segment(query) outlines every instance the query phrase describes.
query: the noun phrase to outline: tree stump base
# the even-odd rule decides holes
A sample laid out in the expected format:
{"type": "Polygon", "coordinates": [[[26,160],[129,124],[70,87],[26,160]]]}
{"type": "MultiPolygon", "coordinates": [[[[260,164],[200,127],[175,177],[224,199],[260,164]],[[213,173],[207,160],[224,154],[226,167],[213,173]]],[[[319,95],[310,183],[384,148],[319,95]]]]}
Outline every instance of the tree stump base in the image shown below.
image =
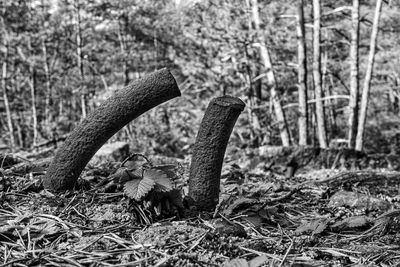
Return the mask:
{"type": "Polygon", "coordinates": [[[201,123],[193,150],[190,169],[189,184],[189,197],[198,210],[211,211],[216,207],[219,198],[220,178],[223,160],[228,141],[237,118],[244,109],[245,104],[238,98],[227,96],[215,98],[210,102],[203,119],[201,123]]]}

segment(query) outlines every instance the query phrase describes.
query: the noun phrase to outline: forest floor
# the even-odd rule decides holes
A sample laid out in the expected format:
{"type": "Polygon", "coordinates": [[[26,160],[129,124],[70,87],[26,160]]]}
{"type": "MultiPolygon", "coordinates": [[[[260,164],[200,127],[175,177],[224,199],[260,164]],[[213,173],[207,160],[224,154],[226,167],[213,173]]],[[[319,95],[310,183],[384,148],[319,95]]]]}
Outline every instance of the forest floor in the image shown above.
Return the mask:
{"type": "MultiPolygon", "coordinates": [[[[270,168],[268,163],[250,158],[227,155],[222,172],[220,202],[215,212],[198,214],[190,210],[178,211],[182,203],[172,197],[134,201],[125,187],[117,182],[112,173],[119,169],[117,164],[104,161],[86,168],[75,190],[56,195],[42,189],[40,179],[47,165],[34,164],[23,161],[17,164],[1,165],[0,180],[0,266],[240,266],[400,266],[400,173],[382,169],[354,171],[333,169],[303,169],[290,178],[270,168]]],[[[174,185],[187,194],[188,160],[176,160],[175,169],[170,162],[162,159],[153,164],[175,170],[174,185]]]]}

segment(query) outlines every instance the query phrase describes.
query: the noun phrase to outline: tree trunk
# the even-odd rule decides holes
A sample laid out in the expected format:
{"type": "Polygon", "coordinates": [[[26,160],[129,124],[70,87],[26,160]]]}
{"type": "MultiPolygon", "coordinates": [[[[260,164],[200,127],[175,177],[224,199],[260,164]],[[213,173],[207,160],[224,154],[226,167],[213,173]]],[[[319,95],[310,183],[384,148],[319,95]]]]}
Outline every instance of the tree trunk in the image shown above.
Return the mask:
{"type": "Polygon", "coordinates": [[[361,104],[358,128],[357,131],[356,144],[355,149],[359,151],[363,150],[364,134],[365,126],[367,114],[368,102],[372,74],[374,62],[375,51],[377,39],[379,22],[382,4],[382,0],[377,0],[376,4],[376,8],[374,18],[372,29],[370,45],[367,68],[363,88],[361,100],[361,104]]]}
{"type": "Polygon", "coordinates": [[[350,54],[350,93],[349,106],[348,135],[348,144],[349,148],[354,149],[356,141],[358,118],[358,113],[359,83],[359,32],[359,0],[353,0],[352,15],[351,39],[350,54]]]}
{"type": "Polygon", "coordinates": [[[238,117],[246,105],[240,99],[229,96],[214,98],[209,105],[202,120],[193,149],[189,180],[189,196],[193,201],[198,210],[203,210],[210,211],[214,210],[219,201],[220,178],[223,160],[228,141],[236,121],[238,117]]]}
{"type": "MultiPolygon", "coordinates": [[[[330,102],[332,101],[332,97],[336,97],[335,96],[331,96],[330,91],[331,90],[327,90],[327,85],[326,81],[328,69],[328,51],[326,50],[325,49],[321,56],[321,89],[323,93],[323,97],[321,98],[323,105],[324,109],[325,129],[328,131],[327,129],[332,129],[329,118],[327,120],[326,113],[326,107],[328,110],[328,117],[329,115],[329,110],[331,109],[330,102]]],[[[327,132],[326,134],[327,136],[327,140],[329,140],[329,136],[327,132]]]]}
{"type": "MultiPolygon", "coordinates": [[[[38,133],[37,108],[36,110],[36,71],[34,68],[34,64],[33,59],[32,57],[26,59],[29,65],[29,77],[28,81],[30,89],[31,98],[32,120],[32,131],[33,135],[32,140],[32,147],[35,147],[37,143],[38,133]]],[[[31,57],[31,55],[32,50],[31,43],[31,39],[29,36],[28,43],[28,52],[31,57]]]]}
{"type": "MultiPolygon", "coordinates": [[[[2,66],[2,76],[1,85],[3,92],[3,97],[4,105],[6,113],[8,129],[10,141],[9,145],[11,150],[12,152],[15,146],[14,133],[12,119],[9,102],[8,100],[7,87],[7,78],[8,72],[7,74],[8,64],[8,50],[9,46],[8,41],[8,35],[4,29],[4,31],[3,37],[5,50],[4,53],[4,58],[2,66]]],[[[2,23],[4,27],[4,22],[2,23]]]]}
{"type": "Polygon", "coordinates": [[[252,0],[252,10],[253,20],[259,43],[260,56],[261,56],[264,69],[266,73],[267,81],[270,93],[270,96],[273,104],[276,117],[279,126],[280,134],[283,146],[290,146],[290,137],[285,116],[284,111],[282,107],[280,99],[280,95],[277,89],[277,85],[275,76],[268,49],[266,47],[264,35],[260,28],[260,21],[258,9],[258,0],[252,0]]]}
{"type": "MultiPolygon", "coordinates": [[[[260,138],[259,133],[261,132],[261,128],[260,124],[259,119],[254,109],[255,105],[257,104],[257,100],[260,101],[262,97],[258,98],[255,97],[256,94],[252,77],[252,71],[250,65],[250,56],[246,45],[245,43],[244,47],[246,63],[246,74],[244,74],[244,81],[248,84],[247,103],[248,107],[247,109],[248,119],[251,126],[250,133],[250,146],[259,146],[261,142],[260,143],[260,138]]],[[[261,92],[260,95],[261,97],[261,92]]]]}
{"type": "Polygon", "coordinates": [[[303,6],[305,1],[301,0],[298,6],[297,36],[298,40],[298,78],[299,110],[298,108],[299,114],[298,124],[299,126],[299,145],[303,146],[307,146],[308,126],[308,116],[307,93],[307,61],[305,36],[304,13],[303,6]]]}
{"type": "Polygon", "coordinates": [[[327,148],[326,131],[325,123],[324,108],[322,100],[323,94],[321,84],[321,62],[320,41],[321,37],[320,36],[320,0],[313,0],[313,14],[314,18],[313,35],[313,72],[314,84],[316,103],[316,116],[317,128],[319,144],[321,148],[327,148]]]}
{"type": "Polygon", "coordinates": [[[126,87],[118,91],[95,110],[75,128],[73,132],[69,135],[51,163],[46,174],[43,179],[43,183],[46,189],[57,191],[73,188],[81,172],[92,157],[103,144],[119,130],[125,125],[145,112],[164,102],[180,95],[179,89],[174,78],[167,69],[162,69],[132,83],[126,87]]]}
{"type": "MultiPolygon", "coordinates": [[[[335,99],[331,99],[329,103],[331,106],[329,114],[331,129],[333,132],[335,136],[336,133],[338,128],[337,125],[337,120],[336,107],[338,106],[338,102],[336,98],[335,99]]],[[[329,85],[328,88],[327,86],[329,95],[333,95],[332,88],[334,88],[334,83],[332,74],[329,74],[330,87],[329,85]]]]}
{"type": "Polygon", "coordinates": [[[75,4],[76,26],[76,43],[77,61],[77,65],[79,72],[80,76],[81,86],[80,98],[82,115],[82,119],[86,118],[87,113],[86,104],[86,89],[84,83],[85,80],[84,73],[83,57],[82,52],[82,37],[81,28],[80,9],[80,5],[79,0],[75,0],[75,4]]]}
{"type": "Polygon", "coordinates": [[[22,148],[26,147],[25,146],[23,135],[23,130],[22,132],[21,123],[23,126],[24,121],[23,120],[24,117],[22,112],[19,112],[18,117],[19,118],[17,122],[18,123],[15,123],[17,137],[18,141],[18,145],[22,148]]]}
{"type": "MultiPolygon", "coordinates": [[[[26,123],[26,122],[24,118],[24,112],[20,110],[20,111],[17,112],[18,116],[18,120],[14,120],[15,129],[17,137],[18,142],[17,142],[20,148],[25,148],[26,146],[23,131],[23,127],[20,127],[26,123]]],[[[20,94],[21,92],[20,85],[20,81],[16,75],[14,75],[13,80],[14,94],[20,94]]],[[[19,72],[19,68],[18,70],[15,72],[19,72]]]]}
{"type": "Polygon", "coordinates": [[[47,134],[50,136],[51,131],[50,126],[51,117],[50,116],[50,107],[52,96],[51,83],[50,78],[50,70],[47,57],[48,57],[47,53],[47,49],[46,45],[45,38],[42,38],[42,50],[44,63],[45,81],[46,88],[45,101],[45,126],[47,134]]]}
{"type": "Polygon", "coordinates": [[[38,135],[38,125],[37,118],[36,99],[36,92],[35,94],[36,88],[36,74],[32,63],[31,62],[29,67],[30,73],[29,84],[30,88],[32,109],[32,120],[33,134],[32,147],[36,147],[38,135]]]}

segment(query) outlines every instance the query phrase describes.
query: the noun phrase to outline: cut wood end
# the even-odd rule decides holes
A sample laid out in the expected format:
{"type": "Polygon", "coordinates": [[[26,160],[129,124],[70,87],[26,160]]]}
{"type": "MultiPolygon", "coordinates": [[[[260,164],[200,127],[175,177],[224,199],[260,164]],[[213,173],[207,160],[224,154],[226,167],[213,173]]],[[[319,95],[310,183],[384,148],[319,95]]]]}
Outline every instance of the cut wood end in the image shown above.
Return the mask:
{"type": "Polygon", "coordinates": [[[168,68],[163,68],[161,69],[156,71],[149,75],[148,77],[152,77],[150,76],[156,77],[156,79],[164,81],[167,84],[171,84],[172,94],[173,96],[178,97],[176,96],[181,96],[181,93],[178,86],[176,81],[174,77],[168,68]]]}
{"type": "Polygon", "coordinates": [[[229,107],[243,111],[245,107],[245,103],[240,99],[239,98],[226,95],[227,96],[218,97],[212,100],[212,104],[214,104],[225,107],[229,107]]]}

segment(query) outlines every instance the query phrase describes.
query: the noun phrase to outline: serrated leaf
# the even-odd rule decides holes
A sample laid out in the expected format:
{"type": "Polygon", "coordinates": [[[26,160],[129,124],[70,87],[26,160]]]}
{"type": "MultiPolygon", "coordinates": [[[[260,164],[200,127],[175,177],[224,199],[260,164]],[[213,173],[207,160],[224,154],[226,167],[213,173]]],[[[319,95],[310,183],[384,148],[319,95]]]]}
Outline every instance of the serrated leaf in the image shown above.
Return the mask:
{"type": "Polygon", "coordinates": [[[163,171],[167,176],[169,179],[173,180],[177,178],[177,166],[176,166],[172,164],[167,164],[165,165],[161,165],[155,166],[151,169],[155,169],[163,171]]]}
{"type": "Polygon", "coordinates": [[[167,192],[172,190],[173,188],[171,180],[168,177],[166,173],[160,170],[154,169],[147,169],[149,170],[145,170],[143,177],[145,178],[152,179],[156,184],[155,189],[156,191],[167,192]]]}
{"type": "Polygon", "coordinates": [[[134,169],[130,171],[131,175],[136,178],[142,179],[143,177],[143,170],[141,169],[134,169]]]}
{"type": "Polygon", "coordinates": [[[136,200],[137,201],[139,201],[148,195],[149,192],[153,189],[155,185],[155,180],[144,177],[143,179],[134,179],[129,181],[125,183],[124,187],[124,191],[127,196],[136,200]]]}

